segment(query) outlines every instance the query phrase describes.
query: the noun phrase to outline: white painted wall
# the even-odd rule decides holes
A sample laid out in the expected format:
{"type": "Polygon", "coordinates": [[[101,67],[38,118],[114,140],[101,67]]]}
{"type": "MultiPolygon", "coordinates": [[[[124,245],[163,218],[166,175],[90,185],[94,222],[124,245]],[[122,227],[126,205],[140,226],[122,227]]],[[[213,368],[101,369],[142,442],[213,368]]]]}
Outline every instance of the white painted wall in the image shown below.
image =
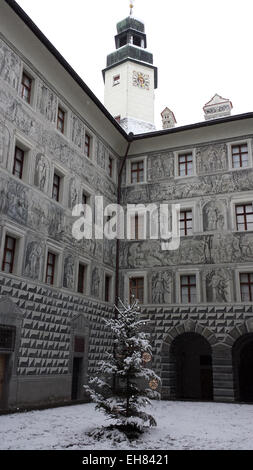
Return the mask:
{"type": "Polygon", "coordinates": [[[120,115],[122,119],[130,117],[143,121],[154,123],[154,69],[144,65],[138,64],[129,60],[106,71],[105,76],[105,93],[104,100],[105,106],[114,117],[120,115]],[[150,90],[142,89],[133,85],[133,72],[135,71],[150,75],[150,90]],[[113,76],[120,74],[120,84],[113,87],[113,76]]]}

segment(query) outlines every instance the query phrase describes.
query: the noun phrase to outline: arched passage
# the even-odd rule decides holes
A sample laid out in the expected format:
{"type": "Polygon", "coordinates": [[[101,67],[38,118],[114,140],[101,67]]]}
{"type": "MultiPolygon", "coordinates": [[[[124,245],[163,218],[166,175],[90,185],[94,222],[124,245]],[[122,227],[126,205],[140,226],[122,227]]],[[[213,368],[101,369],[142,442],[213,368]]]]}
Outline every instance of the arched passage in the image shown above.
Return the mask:
{"type": "Polygon", "coordinates": [[[233,349],[233,365],[234,371],[235,391],[236,399],[245,402],[253,402],[253,333],[249,333],[242,336],[235,342],[233,349]]]}
{"type": "Polygon", "coordinates": [[[211,347],[207,340],[199,334],[190,332],[177,336],[172,343],[170,354],[174,363],[175,385],[175,398],[180,399],[188,399],[209,400],[213,400],[213,387],[212,364],[212,354],[211,347]]]}

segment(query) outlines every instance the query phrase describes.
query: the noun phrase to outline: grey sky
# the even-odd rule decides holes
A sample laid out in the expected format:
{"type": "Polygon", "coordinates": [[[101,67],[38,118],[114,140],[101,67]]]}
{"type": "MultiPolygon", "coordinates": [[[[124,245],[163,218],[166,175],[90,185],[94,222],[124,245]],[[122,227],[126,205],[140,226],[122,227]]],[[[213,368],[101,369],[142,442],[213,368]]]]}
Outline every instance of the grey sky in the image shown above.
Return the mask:
{"type": "MultiPolygon", "coordinates": [[[[209,2],[201,0],[135,0],[134,15],[145,22],[148,42],[148,50],[154,54],[154,63],[158,68],[158,86],[155,104],[157,128],[161,127],[160,113],[166,105],[171,108],[175,114],[178,125],[203,121],[203,105],[217,92],[226,98],[230,98],[234,106],[233,114],[253,111],[252,66],[253,62],[252,49],[252,28],[253,0],[213,0],[209,2]]],[[[102,102],[104,89],[101,71],[105,66],[106,55],[115,49],[114,36],[116,32],[116,22],[129,15],[129,0],[123,0],[70,0],[17,0],[21,6],[68,61],[102,102]]]]}

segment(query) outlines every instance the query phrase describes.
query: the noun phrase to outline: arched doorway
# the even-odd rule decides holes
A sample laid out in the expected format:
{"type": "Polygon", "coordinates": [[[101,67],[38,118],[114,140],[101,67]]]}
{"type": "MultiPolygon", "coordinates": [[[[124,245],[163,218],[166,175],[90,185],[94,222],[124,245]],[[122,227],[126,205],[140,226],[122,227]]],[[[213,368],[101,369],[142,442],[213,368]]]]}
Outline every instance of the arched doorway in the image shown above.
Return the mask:
{"type": "Polygon", "coordinates": [[[196,333],[185,333],[175,338],[171,346],[171,354],[173,358],[175,366],[174,370],[175,376],[175,398],[180,399],[188,399],[209,400],[213,400],[213,386],[212,363],[212,355],[211,346],[205,338],[196,333]]]}
{"type": "Polygon", "coordinates": [[[245,402],[253,402],[253,334],[246,334],[239,338],[234,345],[233,350],[233,357],[234,375],[236,398],[237,400],[245,402]]]}

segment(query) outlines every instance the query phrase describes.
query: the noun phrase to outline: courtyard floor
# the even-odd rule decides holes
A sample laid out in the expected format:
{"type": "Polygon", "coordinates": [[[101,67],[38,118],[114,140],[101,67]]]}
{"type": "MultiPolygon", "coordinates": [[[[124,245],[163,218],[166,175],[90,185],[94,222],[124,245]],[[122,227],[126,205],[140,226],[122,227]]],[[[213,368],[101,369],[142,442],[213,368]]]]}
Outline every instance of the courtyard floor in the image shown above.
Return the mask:
{"type": "Polygon", "coordinates": [[[87,432],[97,427],[108,423],[103,414],[95,410],[93,404],[88,404],[0,416],[0,449],[25,450],[67,449],[72,450],[90,450],[99,449],[103,450],[130,449],[146,450],[199,449],[253,449],[253,405],[185,402],[153,402],[152,412],[157,420],[158,426],[147,431],[138,442],[114,444],[111,439],[98,442],[87,436],[87,432]]]}

